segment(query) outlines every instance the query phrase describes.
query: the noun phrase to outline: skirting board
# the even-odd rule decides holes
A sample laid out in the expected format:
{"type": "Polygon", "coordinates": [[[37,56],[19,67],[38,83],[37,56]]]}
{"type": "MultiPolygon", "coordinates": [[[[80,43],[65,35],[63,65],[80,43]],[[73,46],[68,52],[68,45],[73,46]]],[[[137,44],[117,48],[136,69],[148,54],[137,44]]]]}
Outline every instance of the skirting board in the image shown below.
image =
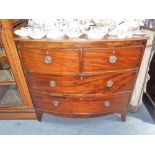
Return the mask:
{"type": "Polygon", "coordinates": [[[11,113],[8,112],[4,113],[0,113],[0,119],[36,119],[37,118],[35,113],[34,112],[32,113],[28,112],[30,113],[19,113],[21,112],[15,113],[11,113]]]}

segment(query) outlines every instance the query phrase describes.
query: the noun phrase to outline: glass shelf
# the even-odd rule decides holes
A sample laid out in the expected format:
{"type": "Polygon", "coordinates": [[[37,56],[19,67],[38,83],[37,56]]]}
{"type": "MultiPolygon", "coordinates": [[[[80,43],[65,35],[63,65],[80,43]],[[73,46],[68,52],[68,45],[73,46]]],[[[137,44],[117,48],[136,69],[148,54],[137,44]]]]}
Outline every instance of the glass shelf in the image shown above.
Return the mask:
{"type": "Polygon", "coordinates": [[[22,100],[19,93],[17,86],[0,86],[0,106],[3,105],[3,106],[6,105],[11,105],[22,104],[22,100]]]}

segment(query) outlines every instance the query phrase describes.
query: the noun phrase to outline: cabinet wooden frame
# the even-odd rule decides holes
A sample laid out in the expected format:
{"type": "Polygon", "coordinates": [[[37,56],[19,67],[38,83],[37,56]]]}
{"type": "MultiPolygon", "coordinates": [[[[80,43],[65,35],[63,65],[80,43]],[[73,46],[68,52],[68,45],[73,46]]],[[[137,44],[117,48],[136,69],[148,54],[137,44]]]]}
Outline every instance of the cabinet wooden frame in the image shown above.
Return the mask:
{"type": "Polygon", "coordinates": [[[8,58],[13,74],[19,90],[23,103],[24,104],[18,105],[20,104],[10,105],[0,106],[0,119],[25,119],[36,118],[35,112],[27,85],[22,68],[14,40],[13,33],[13,26],[11,20],[3,19],[4,20],[0,20],[1,28],[1,37],[3,45],[6,51],[6,54],[8,58]]]}

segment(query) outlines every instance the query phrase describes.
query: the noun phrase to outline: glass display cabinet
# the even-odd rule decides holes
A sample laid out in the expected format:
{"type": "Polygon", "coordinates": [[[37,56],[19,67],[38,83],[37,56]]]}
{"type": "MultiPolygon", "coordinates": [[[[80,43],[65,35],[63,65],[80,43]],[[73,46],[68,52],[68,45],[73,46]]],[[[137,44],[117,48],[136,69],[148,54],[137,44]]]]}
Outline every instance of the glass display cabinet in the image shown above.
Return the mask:
{"type": "Polygon", "coordinates": [[[32,102],[30,96],[25,79],[20,62],[18,54],[16,50],[16,47],[13,40],[13,29],[17,27],[25,21],[22,20],[0,20],[0,119],[13,119],[18,118],[16,119],[25,118],[36,118],[35,112],[33,108],[32,102]]]}
{"type": "Polygon", "coordinates": [[[18,105],[24,104],[23,103],[20,93],[18,89],[18,87],[13,74],[12,71],[9,61],[7,57],[5,49],[3,44],[1,40],[0,45],[0,106],[18,105]]]}

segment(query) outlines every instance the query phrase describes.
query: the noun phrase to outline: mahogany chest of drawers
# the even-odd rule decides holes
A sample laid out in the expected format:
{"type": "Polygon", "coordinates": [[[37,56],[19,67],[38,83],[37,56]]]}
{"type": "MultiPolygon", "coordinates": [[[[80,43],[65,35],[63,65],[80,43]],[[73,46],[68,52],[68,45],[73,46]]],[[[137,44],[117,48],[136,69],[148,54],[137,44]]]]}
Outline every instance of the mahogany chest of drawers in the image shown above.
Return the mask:
{"type": "Polygon", "coordinates": [[[30,92],[37,115],[39,120],[41,120],[43,113],[47,113],[65,117],[94,117],[116,112],[121,114],[122,121],[125,121],[132,93],[141,62],[146,44],[147,40],[146,38],[123,39],[87,40],[72,40],[68,39],[64,40],[52,40],[44,39],[40,40],[22,39],[17,38],[16,42],[21,60],[22,64],[29,87],[30,92]]]}

